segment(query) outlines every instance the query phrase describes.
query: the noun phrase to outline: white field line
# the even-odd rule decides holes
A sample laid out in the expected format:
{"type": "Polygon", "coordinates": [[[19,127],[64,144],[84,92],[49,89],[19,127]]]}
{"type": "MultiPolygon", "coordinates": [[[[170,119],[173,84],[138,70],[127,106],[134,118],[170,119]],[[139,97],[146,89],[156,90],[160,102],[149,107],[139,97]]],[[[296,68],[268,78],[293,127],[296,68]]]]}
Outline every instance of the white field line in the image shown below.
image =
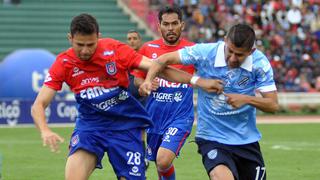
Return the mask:
{"type": "Polygon", "coordinates": [[[316,116],[258,116],[257,119],[257,123],[260,124],[288,124],[305,123],[320,123],[320,115],[316,116]]]}
{"type": "Polygon", "coordinates": [[[316,143],[300,142],[285,142],[271,143],[260,141],[260,144],[263,144],[268,146],[268,148],[275,150],[293,151],[319,151],[320,153],[320,143],[316,143]]]}

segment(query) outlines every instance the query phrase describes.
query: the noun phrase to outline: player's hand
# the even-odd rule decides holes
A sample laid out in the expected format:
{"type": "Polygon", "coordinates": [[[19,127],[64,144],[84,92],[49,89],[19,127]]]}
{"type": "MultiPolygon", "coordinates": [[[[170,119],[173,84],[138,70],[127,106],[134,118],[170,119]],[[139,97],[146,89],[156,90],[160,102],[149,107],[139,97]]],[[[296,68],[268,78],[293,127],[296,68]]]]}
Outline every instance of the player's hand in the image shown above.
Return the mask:
{"type": "Polygon", "coordinates": [[[227,97],[227,101],[225,101],[229,104],[234,108],[239,108],[244,105],[247,104],[247,100],[250,99],[246,96],[248,95],[236,94],[232,94],[222,93],[227,97]]]}
{"type": "Polygon", "coordinates": [[[59,149],[59,144],[64,142],[64,139],[57,134],[53,132],[50,130],[45,130],[41,132],[41,137],[43,141],[43,146],[49,146],[49,147],[53,153],[54,152],[58,153],[60,152],[59,149]]]}
{"type": "Polygon", "coordinates": [[[159,87],[159,80],[160,79],[156,78],[152,81],[152,91],[156,91],[159,87]]]}
{"type": "Polygon", "coordinates": [[[144,81],[139,87],[138,91],[139,91],[140,96],[147,96],[151,94],[152,88],[152,82],[144,81]]]}
{"type": "Polygon", "coordinates": [[[197,86],[203,89],[208,92],[214,92],[219,94],[223,92],[223,81],[216,79],[207,79],[199,78],[196,83],[197,86]]]}

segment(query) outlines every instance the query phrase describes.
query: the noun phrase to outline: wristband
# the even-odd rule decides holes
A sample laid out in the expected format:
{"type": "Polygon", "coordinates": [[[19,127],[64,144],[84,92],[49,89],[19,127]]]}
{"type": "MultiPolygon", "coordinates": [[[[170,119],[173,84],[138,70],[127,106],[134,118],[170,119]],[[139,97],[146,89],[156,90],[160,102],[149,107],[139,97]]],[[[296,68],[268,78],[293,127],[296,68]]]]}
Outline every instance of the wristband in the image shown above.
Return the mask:
{"type": "Polygon", "coordinates": [[[196,75],[192,76],[192,78],[190,80],[190,84],[195,85],[196,85],[196,83],[200,77],[196,75]]]}

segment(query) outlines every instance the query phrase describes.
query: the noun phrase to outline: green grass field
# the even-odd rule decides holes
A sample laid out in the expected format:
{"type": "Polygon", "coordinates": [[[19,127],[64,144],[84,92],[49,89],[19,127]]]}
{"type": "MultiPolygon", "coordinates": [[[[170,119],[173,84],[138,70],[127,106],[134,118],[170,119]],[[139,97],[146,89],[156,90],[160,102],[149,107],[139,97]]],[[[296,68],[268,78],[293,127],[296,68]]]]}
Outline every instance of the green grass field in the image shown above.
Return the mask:
{"type": "MultiPolygon", "coordinates": [[[[258,126],[263,135],[261,142],[262,149],[267,167],[267,176],[269,180],[318,180],[320,176],[320,124],[264,124],[258,126]]],[[[61,148],[61,152],[58,154],[51,153],[47,148],[43,148],[41,143],[39,134],[35,128],[0,128],[0,151],[2,155],[2,170],[3,180],[53,180],[64,179],[64,168],[67,152],[67,143],[65,142],[61,148]]],[[[184,147],[179,158],[175,162],[178,180],[204,180],[208,179],[200,158],[196,151],[196,144],[187,142],[184,147]]],[[[91,180],[97,180],[116,179],[114,174],[106,158],[104,160],[104,169],[95,171],[91,177],[91,180]]],[[[68,141],[73,128],[54,128],[55,131],[59,133],[68,141]]],[[[157,174],[152,163],[147,172],[148,180],[157,180],[157,174]]],[[[187,140],[193,140],[194,134],[187,140]]]]}

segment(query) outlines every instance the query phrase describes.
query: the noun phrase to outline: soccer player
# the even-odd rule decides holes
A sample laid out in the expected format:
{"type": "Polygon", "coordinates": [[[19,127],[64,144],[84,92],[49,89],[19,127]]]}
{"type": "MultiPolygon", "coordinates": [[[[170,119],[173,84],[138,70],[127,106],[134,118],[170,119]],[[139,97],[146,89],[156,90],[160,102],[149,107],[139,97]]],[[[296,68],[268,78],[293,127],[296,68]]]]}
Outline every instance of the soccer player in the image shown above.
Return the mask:
{"type": "MultiPolygon", "coordinates": [[[[129,30],[127,33],[127,43],[130,47],[136,51],[138,51],[142,45],[142,38],[139,32],[135,30],[129,30]]],[[[129,74],[129,84],[128,91],[137,99],[143,104],[141,105],[145,105],[146,96],[140,96],[138,90],[137,86],[134,85],[134,77],[130,72],[129,74]]],[[[144,149],[146,149],[145,146],[145,140],[146,136],[144,131],[142,135],[143,136],[142,138],[144,146],[144,149]]],[[[148,160],[146,158],[145,161],[146,169],[148,168],[149,164],[148,160]]],[[[136,70],[132,70],[132,72],[134,71],[136,70]]],[[[157,89],[157,87],[154,88],[157,89]]]]}
{"type": "Polygon", "coordinates": [[[142,44],[142,38],[138,31],[134,30],[129,30],[127,33],[127,44],[136,51],[138,51],[140,48],[142,44]]]}
{"type": "Polygon", "coordinates": [[[220,41],[216,43],[198,44],[159,57],[149,70],[144,83],[140,88],[141,93],[150,93],[150,81],[168,64],[183,64],[187,65],[194,64],[198,74],[191,79],[191,84],[198,83],[199,77],[206,78],[213,78],[222,80],[224,85],[223,93],[209,93],[199,89],[198,102],[198,118],[196,136],[196,142],[198,146],[198,151],[202,156],[202,160],[210,179],[221,180],[266,179],[266,169],[258,141],[260,140],[261,135],[256,126],[256,108],[265,112],[276,112],[279,108],[276,88],[273,76],[273,72],[270,63],[264,54],[260,51],[254,48],[255,36],[254,30],[250,26],[243,24],[238,24],[231,27],[227,34],[224,41],[220,41]],[[258,91],[261,95],[261,97],[254,95],[258,91]]]}
{"type": "MultiPolygon", "coordinates": [[[[158,79],[159,83],[159,88],[151,93],[146,103],[146,108],[150,115],[155,127],[147,129],[147,159],[156,162],[159,178],[165,180],[175,180],[175,173],[173,161],[179,154],[182,147],[190,133],[192,128],[194,119],[193,100],[193,92],[192,87],[188,84],[175,83],[162,79],[158,79]]],[[[146,42],[139,51],[139,53],[153,59],[157,59],[162,54],[175,51],[184,47],[195,44],[180,37],[184,27],[184,23],[182,20],[182,12],[178,7],[175,6],[171,7],[164,7],[159,11],[158,18],[159,21],[158,28],[161,34],[162,38],[152,41],[146,42]]],[[[192,65],[183,66],[181,65],[172,65],[175,67],[192,74],[194,73],[194,69],[192,65]]],[[[138,78],[144,78],[145,74],[141,74],[135,73],[135,84],[138,85],[144,82],[138,78]]]]}
{"type": "MultiPolygon", "coordinates": [[[[118,41],[109,38],[99,39],[99,27],[95,18],[88,14],[80,14],[72,19],[68,36],[71,46],[69,49],[59,54],[51,67],[43,85],[32,107],[31,112],[35,123],[41,134],[42,141],[45,146],[49,146],[52,151],[58,151],[59,143],[63,143],[63,138],[51,130],[48,126],[45,115],[45,110],[53,99],[57,91],[61,89],[62,83],[66,82],[75,95],[79,114],[76,120],[75,128],[70,141],[69,155],[66,163],[65,174],[65,179],[69,180],[74,179],[80,180],[87,179],[95,168],[102,168],[101,161],[106,151],[111,164],[118,179],[128,179],[132,180],[137,179],[145,179],[144,151],[141,137],[143,129],[152,125],[151,121],[148,114],[140,103],[127,92],[128,82],[128,70],[135,68],[147,70],[151,66],[151,61],[147,58],[137,53],[130,47],[118,41]]],[[[183,72],[170,68],[165,72],[165,76],[172,80],[178,80],[174,77],[184,77],[181,82],[187,83],[190,82],[191,76],[183,72]]],[[[217,91],[222,88],[217,84],[218,80],[205,80],[201,83],[197,84],[210,91],[217,91]]]]}

